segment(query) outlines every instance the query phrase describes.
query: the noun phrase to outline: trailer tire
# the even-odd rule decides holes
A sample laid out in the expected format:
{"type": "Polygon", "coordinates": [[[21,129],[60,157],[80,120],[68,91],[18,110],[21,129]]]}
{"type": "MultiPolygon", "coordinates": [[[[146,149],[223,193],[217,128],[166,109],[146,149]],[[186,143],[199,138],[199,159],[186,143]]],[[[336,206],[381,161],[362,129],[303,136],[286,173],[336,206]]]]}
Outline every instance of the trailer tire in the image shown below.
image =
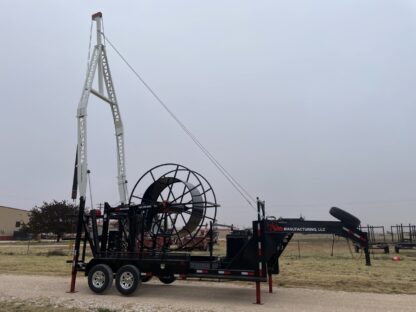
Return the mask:
{"type": "Polygon", "coordinates": [[[349,226],[356,228],[359,227],[360,223],[361,223],[359,219],[353,215],[341,209],[336,207],[332,207],[329,212],[332,216],[338,219],[342,222],[349,226]]]}
{"type": "Polygon", "coordinates": [[[163,283],[165,284],[169,284],[173,283],[176,279],[176,278],[173,274],[169,274],[167,275],[159,276],[159,280],[163,283]]]}
{"type": "Polygon", "coordinates": [[[101,294],[111,287],[113,282],[113,272],[111,268],[107,265],[105,264],[98,264],[91,268],[91,269],[88,274],[88,284],[90,289],[94,292],[98,294],[101,294]]]}
{"type": "Polygon", "coordinates": [[[129,295],[133,293],[141,284],[140,273],[139,269],[133,265],[125,265],[117,271],[116,278],[116,287],[119,292],[123,295],[129,295]]]}

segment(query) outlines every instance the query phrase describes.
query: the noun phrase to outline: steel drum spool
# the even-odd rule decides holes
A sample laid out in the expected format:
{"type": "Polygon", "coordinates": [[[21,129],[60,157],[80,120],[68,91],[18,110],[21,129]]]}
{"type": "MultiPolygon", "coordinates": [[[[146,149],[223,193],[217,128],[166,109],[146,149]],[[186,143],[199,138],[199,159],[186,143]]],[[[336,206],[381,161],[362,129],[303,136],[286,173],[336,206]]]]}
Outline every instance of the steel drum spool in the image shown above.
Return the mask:
{"type": "MultiPolygon", "coordinates": [[[[152,239],[152,244],[144,244],[146,248],[151,249],[176,250],[191,249],[205,236],[209,234],[207,230],[203,236],[201,229],[207,226],[210,222],[215,223],[217,206],[215,194],[209,182],[200,174],[181,165],[175,164],[163,164],[155,167],[146,172],[138,181],[132,190],[129,205],[139,204],[137,203],[156,206],[149,209],[144,213],[144,227],[145,237],[152,239]],[[143,187],[147,184],[147,188],[143,187]]],[[[142,238],[138,236],[137,240],[140,241],[142,238]]]]}

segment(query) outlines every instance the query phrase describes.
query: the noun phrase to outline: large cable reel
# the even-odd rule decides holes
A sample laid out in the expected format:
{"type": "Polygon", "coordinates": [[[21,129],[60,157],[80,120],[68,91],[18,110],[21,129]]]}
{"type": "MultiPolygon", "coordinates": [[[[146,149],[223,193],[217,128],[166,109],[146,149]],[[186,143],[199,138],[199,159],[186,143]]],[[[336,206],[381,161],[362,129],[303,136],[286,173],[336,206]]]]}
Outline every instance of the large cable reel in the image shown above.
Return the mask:
{"type": "Polygon", "coordinates": [[[142,245],[145,249],[160,250],[188,250],[192,249],[209,234],[208,227],[211,223],[215,223],[217,209],[216,196],[210,184],[202,175],[179,164],[170,163],[157,166],[147,171],[136,183],[131,193],[129,205],[133,206],[139,204],[143,207],[142,219],[137,224],[138,228],[136,240],[138,245],[142,245]]]}

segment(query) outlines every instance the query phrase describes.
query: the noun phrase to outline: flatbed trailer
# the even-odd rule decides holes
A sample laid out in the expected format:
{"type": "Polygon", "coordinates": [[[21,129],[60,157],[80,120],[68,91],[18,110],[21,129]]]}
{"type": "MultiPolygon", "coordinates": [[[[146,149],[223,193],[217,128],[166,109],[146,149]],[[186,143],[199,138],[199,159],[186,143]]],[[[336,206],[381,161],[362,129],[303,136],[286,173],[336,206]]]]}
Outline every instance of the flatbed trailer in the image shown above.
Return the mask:
{"type": "Polygon", "coordinates": [[[405,225],[401,224],[399,225],[391,226],[391,231],[392,243],[394,244],[394,248],[396,253],[399,253],[401,249],[414,250],[416,250],[416,225],[411,225],[413,224],[405,225]]]}
{"type": "MultiPolygon", "coordinates": [[[[365,253],[365,259],[366,265],[371,265],[367,233],[362,231],[357,227],[344,221],[308,221],[303,219],[265,218],[265,203],[258,200],[258,218],[252,222],[252,228],[248,230],[235,230],[226,236],[226,256],[214,256],[211,243],[208,255],[195,255],[191,252],[154,250],[141,249],[137,247],[120,252],[117,240],[120,233],[109,231],[107,224],[112,220],[122,220],[126,217],[136,215],[140,211],[144,211],[149,206],[138,205],[131,207],[110,207],[106,202],[103,215],[99,214],[94,210],[80,219],[78,226],[84,233],[83,247],[79,260],[74,263],[76,271],[83,271],[88,278],[88,283],[91,290],[97,293],[102,293],[110,287],[114,276],[116,280],[116,286],[121,294],[128,295],[134,292],[141,283],[147,281],[154,276],[158,277],[164,284],[169,284],[178,279],[202,278],[207,279],[245,281],[254,282],[256,287],[256,303],[261,303],[260,283],[268,281],[269,293],[273,291],[272,275],[279,274],[279,259],[295,233],[310,234],[332,234],[344,237],[361,246],[365,253]],[[88,243],[94,257],[86,263],[86,251],[88,243]],[[103,223],[101,235],[98,235],[97,223],[103,223]]],[[[337,208],[336,212],[345,212],[337,208]]],[[[333,215],[334,207],[330,211],[333,215]]]]}

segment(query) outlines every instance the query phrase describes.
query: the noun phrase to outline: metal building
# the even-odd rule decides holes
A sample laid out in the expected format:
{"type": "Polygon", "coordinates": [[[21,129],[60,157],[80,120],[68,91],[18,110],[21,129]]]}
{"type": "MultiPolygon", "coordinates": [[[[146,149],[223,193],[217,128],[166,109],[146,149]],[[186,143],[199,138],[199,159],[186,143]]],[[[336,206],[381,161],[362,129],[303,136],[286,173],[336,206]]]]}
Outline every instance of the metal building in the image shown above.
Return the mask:
{"type": "Polygon", "coordinates": [[[20,229],[23,223],[27,224],[29,220],[29,216],[30,212],[26,210],[1,206],[0,207],[0,240],[9,240],[13,238],[14,231],[16,231],[20,229]]]}

